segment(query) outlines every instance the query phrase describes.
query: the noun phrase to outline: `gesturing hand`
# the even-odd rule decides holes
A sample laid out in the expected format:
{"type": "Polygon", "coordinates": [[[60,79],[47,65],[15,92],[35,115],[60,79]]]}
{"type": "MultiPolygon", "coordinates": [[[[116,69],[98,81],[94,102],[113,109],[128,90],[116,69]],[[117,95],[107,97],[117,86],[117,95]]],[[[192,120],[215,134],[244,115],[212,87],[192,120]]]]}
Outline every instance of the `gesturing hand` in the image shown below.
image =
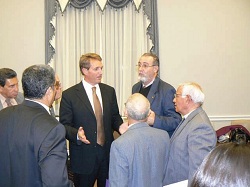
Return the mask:
{"type": "Polygon", "coordinates": [[[86,138],[85,133],[83,129],[83,127],[79,127],[77,135],[78,135],[79,140],[86,144],[90,144],[90,141],[86,138]]]}

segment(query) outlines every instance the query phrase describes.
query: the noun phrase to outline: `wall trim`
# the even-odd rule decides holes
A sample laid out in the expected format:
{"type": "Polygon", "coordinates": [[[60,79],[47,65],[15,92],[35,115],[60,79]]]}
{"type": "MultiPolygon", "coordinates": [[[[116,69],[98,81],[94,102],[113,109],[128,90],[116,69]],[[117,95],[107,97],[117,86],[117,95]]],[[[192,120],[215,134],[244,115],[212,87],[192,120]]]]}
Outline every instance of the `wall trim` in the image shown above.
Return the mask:
{"type": "Polygon", "coordinates": [[[209,119],[212,121],[210,122],[225,121],[240,120],[250,120],[250,115],[233,115],[231,116],[209,116],[209,119]]]}

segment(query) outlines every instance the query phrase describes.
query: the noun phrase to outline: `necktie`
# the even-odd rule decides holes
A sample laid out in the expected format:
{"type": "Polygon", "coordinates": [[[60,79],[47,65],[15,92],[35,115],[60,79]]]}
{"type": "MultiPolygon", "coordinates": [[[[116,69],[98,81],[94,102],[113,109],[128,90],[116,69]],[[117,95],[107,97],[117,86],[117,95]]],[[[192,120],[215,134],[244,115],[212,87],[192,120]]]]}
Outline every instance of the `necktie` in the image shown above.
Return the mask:
{"type": "Polygon", "coordinates": [[[181,123],[180,121],[179,125],[182,124],[185,119],[186,118],[182,118],[181,123]]]}
{"type": "Polygon", "coordinates": [[[9,98],[4,101],[6,102],[8,107],[11,106],[12,106],[12,105],[9,98]]]}
{"type": "Polygon", "coordinates": [[[51,116],[55,117],[55,115],[54,111],[53,106],[49,108],[50,114],[51,116]]]}
{"type": "Polygon", "coordinates": [[[102,146],[104,145],[105,141],[105,136],[103,122],[102,110],[100,102],[96,93],[96,87],[92,87],[92,91],[94,107],[95,113],[97,124],[97,143],[102,146]]]}

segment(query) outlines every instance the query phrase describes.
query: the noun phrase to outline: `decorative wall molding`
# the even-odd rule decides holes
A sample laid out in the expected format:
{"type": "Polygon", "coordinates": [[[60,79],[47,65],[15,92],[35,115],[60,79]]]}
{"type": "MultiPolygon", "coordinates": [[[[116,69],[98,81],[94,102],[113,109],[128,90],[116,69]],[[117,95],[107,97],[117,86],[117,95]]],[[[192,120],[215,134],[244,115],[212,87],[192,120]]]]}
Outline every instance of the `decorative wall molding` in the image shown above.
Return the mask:
{"type": "Polygon", "coordinates": [[[212,122],[228,121],[239,120],[250,120],[250,115],[233,115],[231,116],[209,116],[209,118],[211,121],[212,122]]]}

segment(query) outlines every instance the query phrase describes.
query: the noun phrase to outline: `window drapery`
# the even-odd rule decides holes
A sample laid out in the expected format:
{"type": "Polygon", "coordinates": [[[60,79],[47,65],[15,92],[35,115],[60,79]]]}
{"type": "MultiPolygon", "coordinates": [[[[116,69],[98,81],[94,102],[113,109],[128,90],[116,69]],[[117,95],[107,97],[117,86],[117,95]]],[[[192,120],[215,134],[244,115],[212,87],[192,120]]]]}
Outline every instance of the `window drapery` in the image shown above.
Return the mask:
{"type": "Polygon", "coordinates": [[[50,0],[46,0],[46,61],[54,68],[61,78],[63,90],[77,83],[81,80],[81,76],[78,63],[81,55],[85,53],[92,52],[98,53],[103,59],[104,68],[103,73],[103,82],[115,87],[117,95],[118,103],[121,113],[123,104],[131,93],[132,86],[137,80],[137,72],[135,66],[139,57],[145,52],[151,51],[158,54],[158,39],[157,29],[157,24],[152,24],[152,16],[157,20],[157,16],[151,14],[153,7],[151,6],[153,1],[144,1],[139,5],[131,1],[117,0],[109,1],[105,4],[104,9],[96,1],[90,0],[70,0],[64,10],[58,1],[50,0]]]}

